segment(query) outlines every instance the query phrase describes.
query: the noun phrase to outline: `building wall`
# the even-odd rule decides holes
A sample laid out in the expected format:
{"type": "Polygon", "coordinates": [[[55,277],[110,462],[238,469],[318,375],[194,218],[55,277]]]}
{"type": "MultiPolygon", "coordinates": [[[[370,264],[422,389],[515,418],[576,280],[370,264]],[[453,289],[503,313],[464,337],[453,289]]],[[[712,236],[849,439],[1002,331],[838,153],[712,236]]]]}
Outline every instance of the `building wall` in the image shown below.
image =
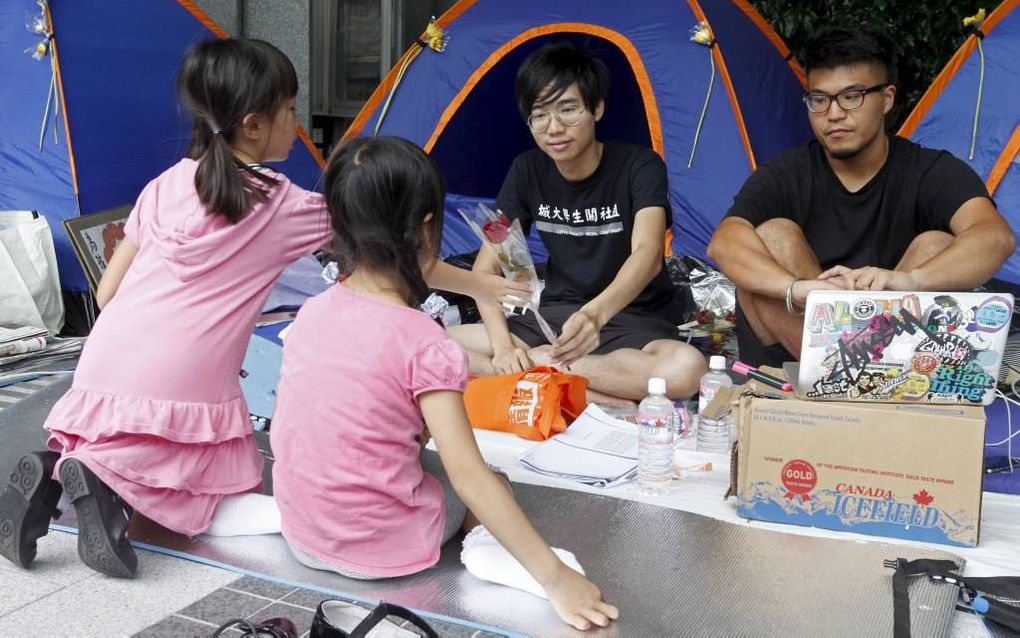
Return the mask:
{"type": "Polygon", "coordinates": [[[231,36],[245,37],[261,39],[271,43],[285,53],[295,66],[299,83],[297,110],[299,120],[306,129],[310,130],[310,22],[309,0],[195,0],[197,4],[231,36]]]}

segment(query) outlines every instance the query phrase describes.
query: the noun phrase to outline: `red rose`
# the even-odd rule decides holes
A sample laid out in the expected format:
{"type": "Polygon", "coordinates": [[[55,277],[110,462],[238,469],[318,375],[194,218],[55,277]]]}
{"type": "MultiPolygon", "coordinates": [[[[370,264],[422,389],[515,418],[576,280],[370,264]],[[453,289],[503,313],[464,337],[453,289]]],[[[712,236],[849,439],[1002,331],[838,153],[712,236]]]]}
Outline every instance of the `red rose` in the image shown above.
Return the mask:
{"type": "Polygon", "coordinates": [[[498,219],[489,221],[483,226],[482,230],[488,241],[494,244],[499,244],[505,241],[508,237],[511,227],[511,223],[509,219],[505,214],[501,213],[498,219]]]}

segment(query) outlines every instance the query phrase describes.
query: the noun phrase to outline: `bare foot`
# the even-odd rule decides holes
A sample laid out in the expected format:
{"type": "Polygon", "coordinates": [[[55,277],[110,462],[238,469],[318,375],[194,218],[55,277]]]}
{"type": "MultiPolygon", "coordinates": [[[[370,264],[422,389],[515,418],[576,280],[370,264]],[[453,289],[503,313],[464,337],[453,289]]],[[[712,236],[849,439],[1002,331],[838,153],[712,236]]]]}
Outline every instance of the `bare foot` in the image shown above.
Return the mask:
{"type": "Polygon", "coordinates": [[[533,348],[528,350],[528,356],[535,366],[566,368],[553,360],[552,356],[553,350],[552,346],[547,344],[533,348]]]}
{"type": "Polygon", "coordinates": [[[600,392],[589,388],[586,396],[588,403],[595,403],[601,405],[606,405],[626,407],[636,407],[638,402],[624,398],[618,397],[600,392]]]}

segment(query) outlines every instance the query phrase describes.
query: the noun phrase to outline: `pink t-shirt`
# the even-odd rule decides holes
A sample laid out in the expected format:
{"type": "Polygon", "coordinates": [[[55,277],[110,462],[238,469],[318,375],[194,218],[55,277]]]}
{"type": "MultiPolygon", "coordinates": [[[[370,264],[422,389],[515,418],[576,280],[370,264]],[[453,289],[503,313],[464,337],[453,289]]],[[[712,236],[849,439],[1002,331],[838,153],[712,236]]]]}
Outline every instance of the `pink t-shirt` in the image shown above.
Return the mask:
{"type": "Polygon", "coordinates": [[[439,558],[444,522],[444,494],[437,480],[423,471],[419,459],[421,448],[416,438],[424,428],[416,397],[425,392],[440,390],[463,391],[467,377],[467,356],[434,321],[420,311],[361,296],[338,284],[304,304],[287,336],[271,439],[274,456],[274,493],[282,515],[283,535],[293,546],[317,558],[355,572],[380,577],[407,575],[435,564],[439,558]]]}

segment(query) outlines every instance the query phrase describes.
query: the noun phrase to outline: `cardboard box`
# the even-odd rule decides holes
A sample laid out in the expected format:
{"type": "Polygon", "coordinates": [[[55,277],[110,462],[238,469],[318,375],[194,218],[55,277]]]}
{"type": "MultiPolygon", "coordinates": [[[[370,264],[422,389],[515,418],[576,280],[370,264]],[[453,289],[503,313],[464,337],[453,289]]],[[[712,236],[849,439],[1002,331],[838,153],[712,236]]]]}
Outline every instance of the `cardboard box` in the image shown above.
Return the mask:
{"type": "Polygon", "coordinates": [[[738,515],[750,518],[967,547],[978,544],[981,503],[985,414],[980,406],[817,402],[803,401],[767,388],[772,398],[759,397],[766,389],[751,382],[733,395],[734,416],[740,433],[734,460],[731,490],[738,498],[738,515]]]}

